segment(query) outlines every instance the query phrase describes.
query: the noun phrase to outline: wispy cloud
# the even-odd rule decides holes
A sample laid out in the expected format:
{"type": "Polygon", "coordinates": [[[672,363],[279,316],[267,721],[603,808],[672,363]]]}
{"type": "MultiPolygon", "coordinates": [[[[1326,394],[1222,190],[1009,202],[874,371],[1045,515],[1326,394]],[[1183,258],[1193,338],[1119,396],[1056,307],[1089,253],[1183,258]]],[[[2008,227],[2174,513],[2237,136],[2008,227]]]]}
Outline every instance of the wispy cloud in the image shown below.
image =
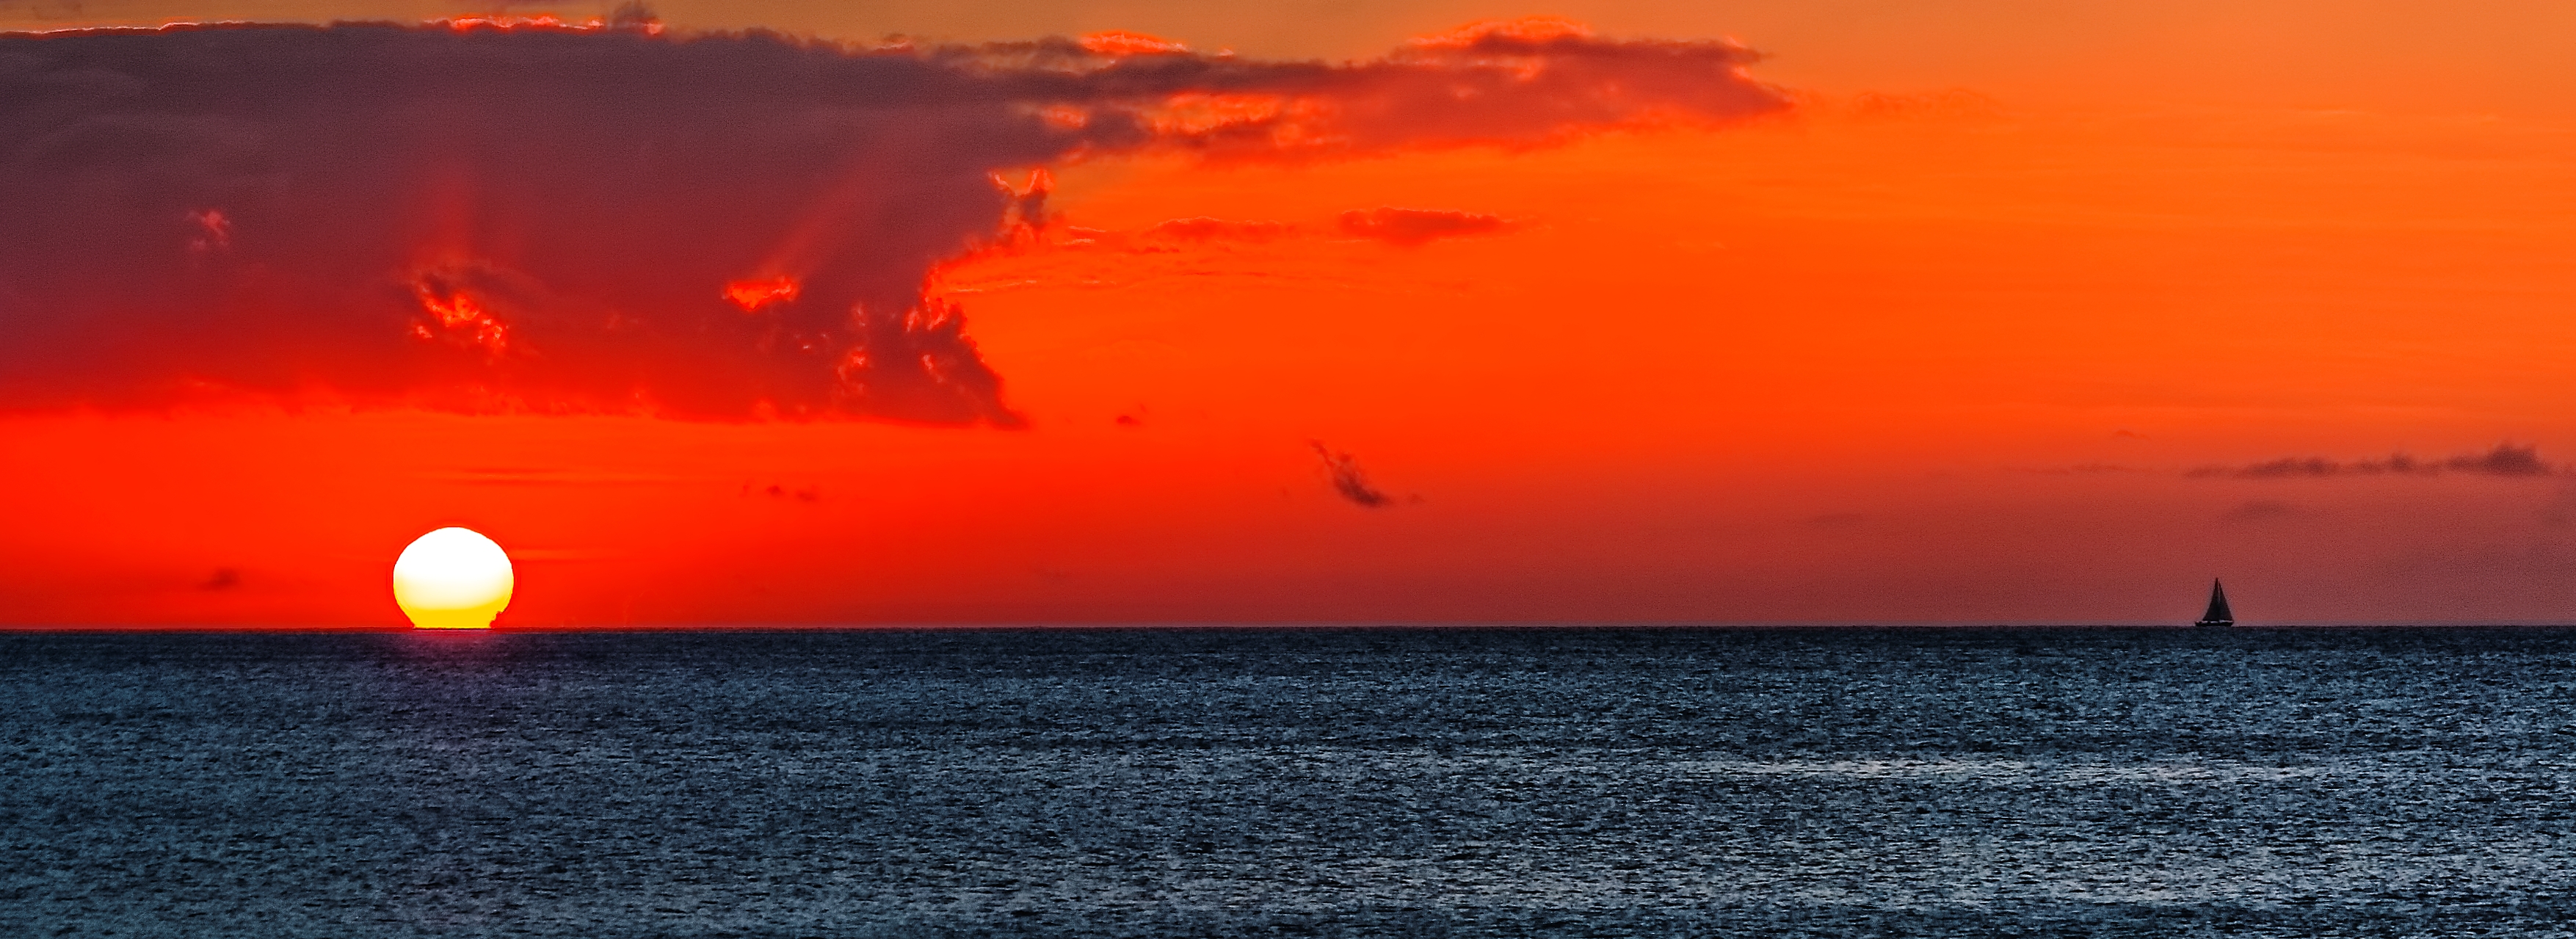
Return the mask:
{"type": "Polygon", "coordinates": [[[2539,459],[2536,445],[2522,446],[2502,442],[2490,451],[2435,460],[2419,459],[2402,453],[2379,459],[2340,461],[2322,457],[2292,457],[2235,466],[2207,466],[2186,471],[2187,476],[2262,479],[2319,478],[2366,476],[2468,474],[2500,477],[2541,477],[2561,474],[2563,469],[2539,459]]]}
{"type": "Polygon", "coordinates": [[[1139,233],[1139,238],[1150,242],[1177,243],[1234,242],[1257,243],[1273,241],[1287,236],[1295,231],[1294,226],[1282,222],[1257,220],[1241,221],[1204,217],[1193,217],[1168,220],[1149,227],[1139,233]]]}
{"type": "Polygon", "coordinates": [[[1338,220],[1340,231],[1351,236],[1376,239],[1397,245],[1410,246],[1424,244],[1437,239],[1499,233],[1513,227],[1509,221],[1494,215],[1457,211],[1381,207],[1368,210],[1356,210],[1343,213],[1338,220]]]}
{"type": "Polygon", "coordinates": [[[1329,483],[1338,496],[1360,507],[1374,509],[1387,507],[1393,504],[1393,498],[1372,485],[1352,454],[1332,450],[1320,441],[1310,441],[1310,445],[1322,462],[1329,483]]]}

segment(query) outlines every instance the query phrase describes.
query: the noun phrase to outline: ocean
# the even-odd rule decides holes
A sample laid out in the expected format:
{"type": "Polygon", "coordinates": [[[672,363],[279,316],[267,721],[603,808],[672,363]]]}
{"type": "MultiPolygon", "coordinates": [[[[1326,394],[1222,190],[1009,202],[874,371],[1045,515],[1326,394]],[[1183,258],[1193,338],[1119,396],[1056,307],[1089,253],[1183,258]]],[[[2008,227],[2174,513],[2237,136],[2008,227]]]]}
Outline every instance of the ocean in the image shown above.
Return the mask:
{"type": "Polygon", "coordinates": [[[0,935],[258,937],[1488,936],[2547,936],[2576,929],[2576,631],[2533,629],[1931,629],[1227,628],[549,632],[20,632],[0,644],[0,935]]]}

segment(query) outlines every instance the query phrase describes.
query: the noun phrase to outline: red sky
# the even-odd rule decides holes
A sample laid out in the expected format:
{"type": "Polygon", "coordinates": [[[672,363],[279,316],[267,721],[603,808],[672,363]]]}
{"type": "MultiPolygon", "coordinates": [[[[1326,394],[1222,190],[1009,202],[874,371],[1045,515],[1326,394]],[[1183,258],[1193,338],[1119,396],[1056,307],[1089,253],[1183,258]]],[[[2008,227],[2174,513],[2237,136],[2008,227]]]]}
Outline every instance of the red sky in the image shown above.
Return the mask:
{"type": "MultiPolygon", "coordinates": [[[[1054,158],[1042,226],[933,272],[927,295],[953,304],[1010,420],[983,418],[975,394],[874,405],[814,390],[822,417],[783,420],[735,400],[804,401],[759,361],[681,347],[573,353],[545,319],[574,304],[652,306],[658,276],[746,268],[799,244],[941,244],[942,225],[1001,225],[891,169],[804,192],[794,162],[622,206],[596,138],[563,131],[565,160],[517,179],[383,160],[417,208],[310,216],[385,224],[262,262],[310,287],[356,269],[343,300],[246,292],[204,303],[180,274],[211,264],[175,218],[163,246],[57,263],[107,283],[74,320],[41,269],[0,278],[0,317],[47,324],[0,360],[0,622],[34,624],[392,625],[391,558],[419,532],[459,523],[492,535],[519,560],[519,595],[501,625],[1076,622],[2164,622],[2188,620],[2217,575],[2249,622],[2571,621],[2576,611],[2576,414],[2567,397],[2576,328],[2576,85],[2561,74],[2576,33],[2558,4],[2110,3],[1577,3],[1510,9],[1447,1],[1366,5],[1048,4],[657,4],[671,33],[752,26],[866,40],[894,31],[957,43],[1128,28],[1254,59],[1360,59],[1478,18],[1543,13],[1588,20],[1603,40],[1732,38],[1769,56],[1747,69],[1788,107],[1627,115],[1534,133],[1495,118],[1469,127],[1488,144],[1434,133],[1438,112],[1367,130],[1347,152],[1189,153],[1104,145],[1054,158]],[[352,311],[454,284],[540,347],[544,360],[428,356],[352,311]],[[807,227],[655,225],[770,198],[807,227]],[[673,258],[586,293],[567,271],[675,243],[673,258]],[[1374,507],[1339,492],[1316,443],[1364,472],[1374,507]],[[658,410],[602,402],[608,373],[666,400],[658,410]],[[913,208],[890,214],[796,212],[834,199],[913,208]],[[172,384],[214,368],[235,386],[172,384]],[[457,392],[501,381],[508,401],[457,392]]],[[[471,11],[428,4],[55,5],[0,2],[0,29],[215,19],[427,18],[471,11]]],[[[115,194],[159,184],[112,134],[93,148],[25,146],[5,159],[115,194]]],[[[806,249],[812,280],[868,303],[902,267],[864,250],[806,249]]],[[[47,244],[31,216],[0,214],[8,246],[47,244]]],[[[370,161],[325,151],[258,178],[370,161]]],[[[239,209],[241,253],[260,250],[257,209],[239,209]]],[[[933,333],[904,332],[903,349],[950,354],[933,333]]]]}

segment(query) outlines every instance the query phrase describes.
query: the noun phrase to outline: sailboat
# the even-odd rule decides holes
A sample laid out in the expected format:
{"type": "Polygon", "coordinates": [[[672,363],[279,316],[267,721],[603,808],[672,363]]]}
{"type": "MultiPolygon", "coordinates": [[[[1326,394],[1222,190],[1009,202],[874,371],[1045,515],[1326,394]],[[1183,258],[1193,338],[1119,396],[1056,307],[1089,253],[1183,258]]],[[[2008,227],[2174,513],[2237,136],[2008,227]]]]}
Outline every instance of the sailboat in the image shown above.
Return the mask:
{"type": "Polygon", "coordinates": [[[2226,627],[2233,626],[2235,622],[2222,584],[2214,579],[2210,600],[2206,612],[2195,625],[2203,628],[2226,627]]]}

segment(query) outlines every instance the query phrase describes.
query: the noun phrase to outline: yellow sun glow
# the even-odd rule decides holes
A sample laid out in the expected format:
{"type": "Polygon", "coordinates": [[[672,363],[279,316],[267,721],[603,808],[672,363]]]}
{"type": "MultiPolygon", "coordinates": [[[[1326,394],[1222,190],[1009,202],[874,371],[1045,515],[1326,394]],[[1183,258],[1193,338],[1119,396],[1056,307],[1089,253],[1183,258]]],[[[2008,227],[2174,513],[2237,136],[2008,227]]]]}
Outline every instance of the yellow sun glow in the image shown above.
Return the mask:
{"type": "Polygon", "coordinates": [[[479,533],[460,527],[447,527],[424,534],[405,548],[395,563],[392,576],[396,602],[417,628],[431,629],[488,629],[494,616],[508,605],[514,586],[514,574],[508,557],[499,545],[479,533]]]}

